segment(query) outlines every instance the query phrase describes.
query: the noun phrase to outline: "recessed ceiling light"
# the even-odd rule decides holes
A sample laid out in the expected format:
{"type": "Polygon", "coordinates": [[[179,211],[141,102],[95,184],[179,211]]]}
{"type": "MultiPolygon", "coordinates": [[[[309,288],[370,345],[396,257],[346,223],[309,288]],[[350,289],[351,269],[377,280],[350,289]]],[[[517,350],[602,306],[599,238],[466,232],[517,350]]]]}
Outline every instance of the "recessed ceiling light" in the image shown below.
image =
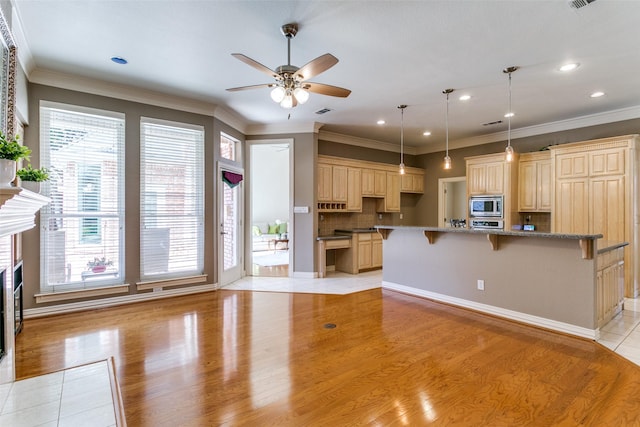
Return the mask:
{"type": "Polygon", "coordinates": [[[511,112],[512,113],[507,113],[503,116],[506,118],[511,117],[513,117],[515,114],[511,112]]]}
{"type": "Polygon", "coordinates": [[[386,123],[384,120],[378,120],[377,123],[378,125],[382,125],[386,123]]]}
{"type": "Polygon", "coordinates": [[[590,96],[592,98],[597,98],[605,95],[605,93],[600,91],[595,91],[597,92],[593,92],[590,96]]]}
{"type": "Polygon", "coordinates": [[[459,100],[464,101],[470,100],[471,96],[466,94],[461,96],[460,95],[459,100]]]}
{"type": "Polygon", "coordinates": [[[424,133],[423,131],[423,136],[430,136],[431,134],[431,132],[429,131],[425,131],[424,133]]]}
{"type": "Polygon", "coordinates": [[[123,65],[128,63],[129,62],[125,59],[121,57],[120,57],[115,56],[110,59],[115,63],[123,65]]]}
{"type": "Polygon", "coordinates": [[[563,72],[565,72],[572,71],[579,67],[580,64],[578,63],[568,63],[559,67],[559,70],[563,72]]]}

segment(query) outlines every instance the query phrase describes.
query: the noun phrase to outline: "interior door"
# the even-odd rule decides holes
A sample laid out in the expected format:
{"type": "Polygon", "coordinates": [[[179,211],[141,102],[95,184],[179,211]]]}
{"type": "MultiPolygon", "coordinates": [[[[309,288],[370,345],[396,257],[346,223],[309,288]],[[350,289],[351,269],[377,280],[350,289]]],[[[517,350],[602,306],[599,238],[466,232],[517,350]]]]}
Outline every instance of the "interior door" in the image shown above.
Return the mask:
{"type": "Polygon", "coordinates": [[[219,285],[223,286],[241,278],[243,270],[243,226],[242,222],[243,214],[243,198],[244,182],[243,177],[244,173],[242,169],[237,169],[221,165],[218,176],[218,192],[219,222],[218,226],[219,240],[219,285]]]}

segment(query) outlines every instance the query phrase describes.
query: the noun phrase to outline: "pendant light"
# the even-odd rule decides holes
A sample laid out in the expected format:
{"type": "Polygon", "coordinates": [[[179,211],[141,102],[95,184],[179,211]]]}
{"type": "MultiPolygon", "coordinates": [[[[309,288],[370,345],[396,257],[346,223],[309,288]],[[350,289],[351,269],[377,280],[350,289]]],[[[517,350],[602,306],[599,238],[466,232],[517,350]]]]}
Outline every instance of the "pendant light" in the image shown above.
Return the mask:
{"type": "Polygon", "coordinates": [[[446,96],[446,114],[445,118],[446,134],[446,141],[445,145],[446,151],[444,159],[444,164],[443,166],[445,170],[450,170],[452,166],[451,157],[450,159],[448,150],[449,136],[449,127],[448,123],[449,107],[449,96],[455,89],[446,89],[442,91],[446,96]]]}
{"type": "Polygon", "coordinates": [[[404,157],[403,153],[404,149],[404,128],[403,124],[404,110],[407,106],[408,105],[399,105],[397,108],[401,110],[401,127],[400,150],[400,160],[399,171],[400,175],[404,175],[405,173],[404,157]]]}
{"type": "Polygon", "coordinates": [[[513,116],[512,107],[512,98],[511,87],[512,73],[516,71],[520,67],[514,66],[503,69],[503,73],[508,73],[509,83],[509,90],[508,97],[509,109],[507,114],[508,122],[508,142],[507,146],[505,150],[505,159],[508,163],[512,161],[514,156],[514,150],[511,144],[511,117],[513,116]]]}

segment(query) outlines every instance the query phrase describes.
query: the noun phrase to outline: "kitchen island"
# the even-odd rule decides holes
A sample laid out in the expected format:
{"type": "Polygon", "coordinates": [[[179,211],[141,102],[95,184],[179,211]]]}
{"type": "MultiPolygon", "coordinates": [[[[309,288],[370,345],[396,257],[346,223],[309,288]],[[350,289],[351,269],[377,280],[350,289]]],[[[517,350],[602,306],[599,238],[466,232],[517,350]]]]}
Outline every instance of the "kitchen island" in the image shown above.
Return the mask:
{"type": "Polygon", "coordinates": [[[480,311],[490,314],[591,339],[599,339],[599,328],[622,309],[624,276],[623,257],[625,242],[607,242],[602,240],[602,235],[587,235],[453,228],[397,226],[376,226],[377,231],[383,236],[383,287],[402,292],[480,311]]]}

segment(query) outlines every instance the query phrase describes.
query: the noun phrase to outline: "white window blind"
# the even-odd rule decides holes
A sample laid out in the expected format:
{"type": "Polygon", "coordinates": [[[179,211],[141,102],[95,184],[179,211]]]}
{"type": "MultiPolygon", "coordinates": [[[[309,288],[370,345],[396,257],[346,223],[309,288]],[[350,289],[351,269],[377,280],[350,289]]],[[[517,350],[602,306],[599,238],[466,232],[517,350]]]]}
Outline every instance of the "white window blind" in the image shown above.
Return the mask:
{"type": "Polygon", "coordinates": [[[204,252],[203,247],[204,229],[203,186],[204,180],[203,165],[204,143],[204,129],[200,126],[189,125],[143,118],[141,124],[141,279],[148,281],[199,274],[203,273],[204,252]]]}
{"type": "Polygon", "coordinates": [[[43,183],[42,190],[53,201],[41,210],[41,292],[51,292],[120,284],[123,282],[124,169],[124,118],[122,114],[43,102],[40,109],[40,164],[50,170],[50,181],[43,183]]]}

